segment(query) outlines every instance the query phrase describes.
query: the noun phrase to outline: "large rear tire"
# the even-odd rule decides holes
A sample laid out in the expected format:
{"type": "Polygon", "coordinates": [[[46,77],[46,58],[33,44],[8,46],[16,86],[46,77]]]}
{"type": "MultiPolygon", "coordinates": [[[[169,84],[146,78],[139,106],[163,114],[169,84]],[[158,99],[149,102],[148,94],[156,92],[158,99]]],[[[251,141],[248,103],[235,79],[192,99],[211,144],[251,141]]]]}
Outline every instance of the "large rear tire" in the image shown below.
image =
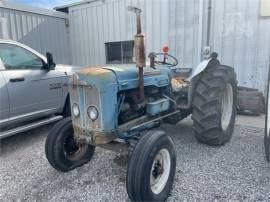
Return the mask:
{"type": "Polygon", "coordinates": [[[67,172],[76,168],[90,161],[95,151],[95,147],[87,144],[77,144],[73,137],[73,128],[71,118],[66,118],[57,123],[51,130],[46,140],[45,147],[45,151],[47,159],[52,166],[56,169],[63,172],[67,172]]]}
{"type": "Polygon", "coordinates": [[[171,190],[173,184],[176,166],[176,157],[174,145],[172,139],[162,131],[151,131],[144,135],[139,141],[135,147],[133,151],[129,161],[126,182],[127,189],[129,197],[133,201],[165,201],[168,197],[171,190]]]}
{"type": "Polygon", "coordinates": [[[237,86],[236,75],[233,68],[226,66],[220,65],[209,67],[202,73],[198,79],[197,84],[194,91],[193,102],[193,110],[192,117],[194,122],[193,127],[197,140],[208,145],[223,145],[231,139],[233,133],[234,127],[237,108],[237,86]]]}

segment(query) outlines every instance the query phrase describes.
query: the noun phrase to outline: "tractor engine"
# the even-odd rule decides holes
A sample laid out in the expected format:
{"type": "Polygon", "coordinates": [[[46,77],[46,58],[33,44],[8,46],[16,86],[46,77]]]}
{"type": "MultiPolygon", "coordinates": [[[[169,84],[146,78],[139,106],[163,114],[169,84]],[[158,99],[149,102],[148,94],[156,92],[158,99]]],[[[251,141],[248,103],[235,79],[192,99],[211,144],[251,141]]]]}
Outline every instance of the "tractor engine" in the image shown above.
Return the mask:
{"type": "Polygon", "coordinates": [[[124,93],[125,95],[125,99],[120,110],[120,113],[118,118],[118,122],[120,125],[132,120],[140,117],[145,115],[154,116],[161,113],[161,112],[166,111],[169,109],[169,100],[164,97],[168,90],[168,88],[166,87],[159,88],[154,86],[149,86],[144,89],[144,100],[141,102],[138,97],[138,91],[137,89],[128,91],[124,93]],[[160,107],[157,106],[160,105],[160,107]]]}

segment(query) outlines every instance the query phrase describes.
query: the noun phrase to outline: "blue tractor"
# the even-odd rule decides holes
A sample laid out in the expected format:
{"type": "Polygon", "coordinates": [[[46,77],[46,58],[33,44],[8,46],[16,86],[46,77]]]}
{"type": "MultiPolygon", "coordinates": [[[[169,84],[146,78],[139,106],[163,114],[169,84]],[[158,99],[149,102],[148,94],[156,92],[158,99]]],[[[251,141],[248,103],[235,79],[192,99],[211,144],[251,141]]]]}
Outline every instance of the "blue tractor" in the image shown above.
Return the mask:
{"type": "Polygon", "coordinates": [[[177,59],[168,54],[168,47],[164,48],[163,53],[149,53],[150,65],[146,65],[144,42],[144,37],[141,33],[141,21],[140,17],[141,9],[130,7],[129,9],[135,12],[137,17],[137,33],[135,37],[135,45],[136,65],[117,65],[83,69],[71,77],[69,87],[72,117],[64,119],[54,126],[47,138],[45,147],[47,159],[55,169],[66,172],[81,166],[91,160],[96,146],[127,152],[129,156],[126,183],[128,195],[132,201],[166,201],[173,184],[176,166],[176,156],[174,144],[170,136],[159,130],[152,130],[164,122],[175,124],[192,113],[194,133],[198,141],[210,145],[223,145],[231,139],[235,122],[237,82],[234,70],[228,66],[221,65],[217,58],[217,53],[212,53],[210,57],[203,61],[191,72],[179,67],[177,59]]]}

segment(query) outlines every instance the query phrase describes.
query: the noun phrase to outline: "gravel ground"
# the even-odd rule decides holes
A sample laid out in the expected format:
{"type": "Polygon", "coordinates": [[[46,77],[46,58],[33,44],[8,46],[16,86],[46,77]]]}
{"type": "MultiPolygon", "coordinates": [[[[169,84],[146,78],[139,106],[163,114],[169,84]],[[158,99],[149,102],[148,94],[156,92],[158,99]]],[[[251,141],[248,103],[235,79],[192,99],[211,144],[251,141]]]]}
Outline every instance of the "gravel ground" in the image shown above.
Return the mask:
{"type": "MultiPolygon", "coordinates": [[[[270,201],[270,165],[265,162],[263,151],[263,129],[257,128],[251,128],[236,126],[232,141],[224,146],[220,147],[210,147],[197,143],[194,137],[191,127],[190,122],[181,122],[178,126],[174,127],[167,125],[162,127],[174,140],[177,150],[177,171],[173,189],[169,201],[270,201]]],[[[125,182],[126,167],[116,165],[115,160],[117,154],[112,152],[101,149],[97,149],[92,161],[86,165],[68,173],[62,173],[58,172],[51,167],[46,159],[44,151],[44,145],[47,133],[52,126],[47,126],[26,133],[8,138],[2,141],[0,160],[0,201],[48,201],[129,201],[126,193],[125,182]]]]}

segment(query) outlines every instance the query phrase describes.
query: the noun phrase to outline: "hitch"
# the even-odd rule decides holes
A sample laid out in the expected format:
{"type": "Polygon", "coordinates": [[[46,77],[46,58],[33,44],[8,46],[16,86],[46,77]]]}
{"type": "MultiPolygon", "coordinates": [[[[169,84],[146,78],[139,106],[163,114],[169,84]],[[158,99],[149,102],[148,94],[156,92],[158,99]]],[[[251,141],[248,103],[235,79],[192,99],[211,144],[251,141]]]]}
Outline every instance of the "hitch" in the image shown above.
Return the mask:
{"type": "Polygon", "coordinates": [[[130,6],[128,6],[128,10],[135,13],[136,15],[137,33],[135,36],[135,51],[136,61],[136,65],[138,69],[139,79],[139,101],[142,102],[143,102],[145,98],[144,93],[144,83],[143,68],[144,68],[146,64],[145,49],[144,40],[144,36],[142,33],[141,18],[141,14],[142,10],[138,8],[130,6]]]}

